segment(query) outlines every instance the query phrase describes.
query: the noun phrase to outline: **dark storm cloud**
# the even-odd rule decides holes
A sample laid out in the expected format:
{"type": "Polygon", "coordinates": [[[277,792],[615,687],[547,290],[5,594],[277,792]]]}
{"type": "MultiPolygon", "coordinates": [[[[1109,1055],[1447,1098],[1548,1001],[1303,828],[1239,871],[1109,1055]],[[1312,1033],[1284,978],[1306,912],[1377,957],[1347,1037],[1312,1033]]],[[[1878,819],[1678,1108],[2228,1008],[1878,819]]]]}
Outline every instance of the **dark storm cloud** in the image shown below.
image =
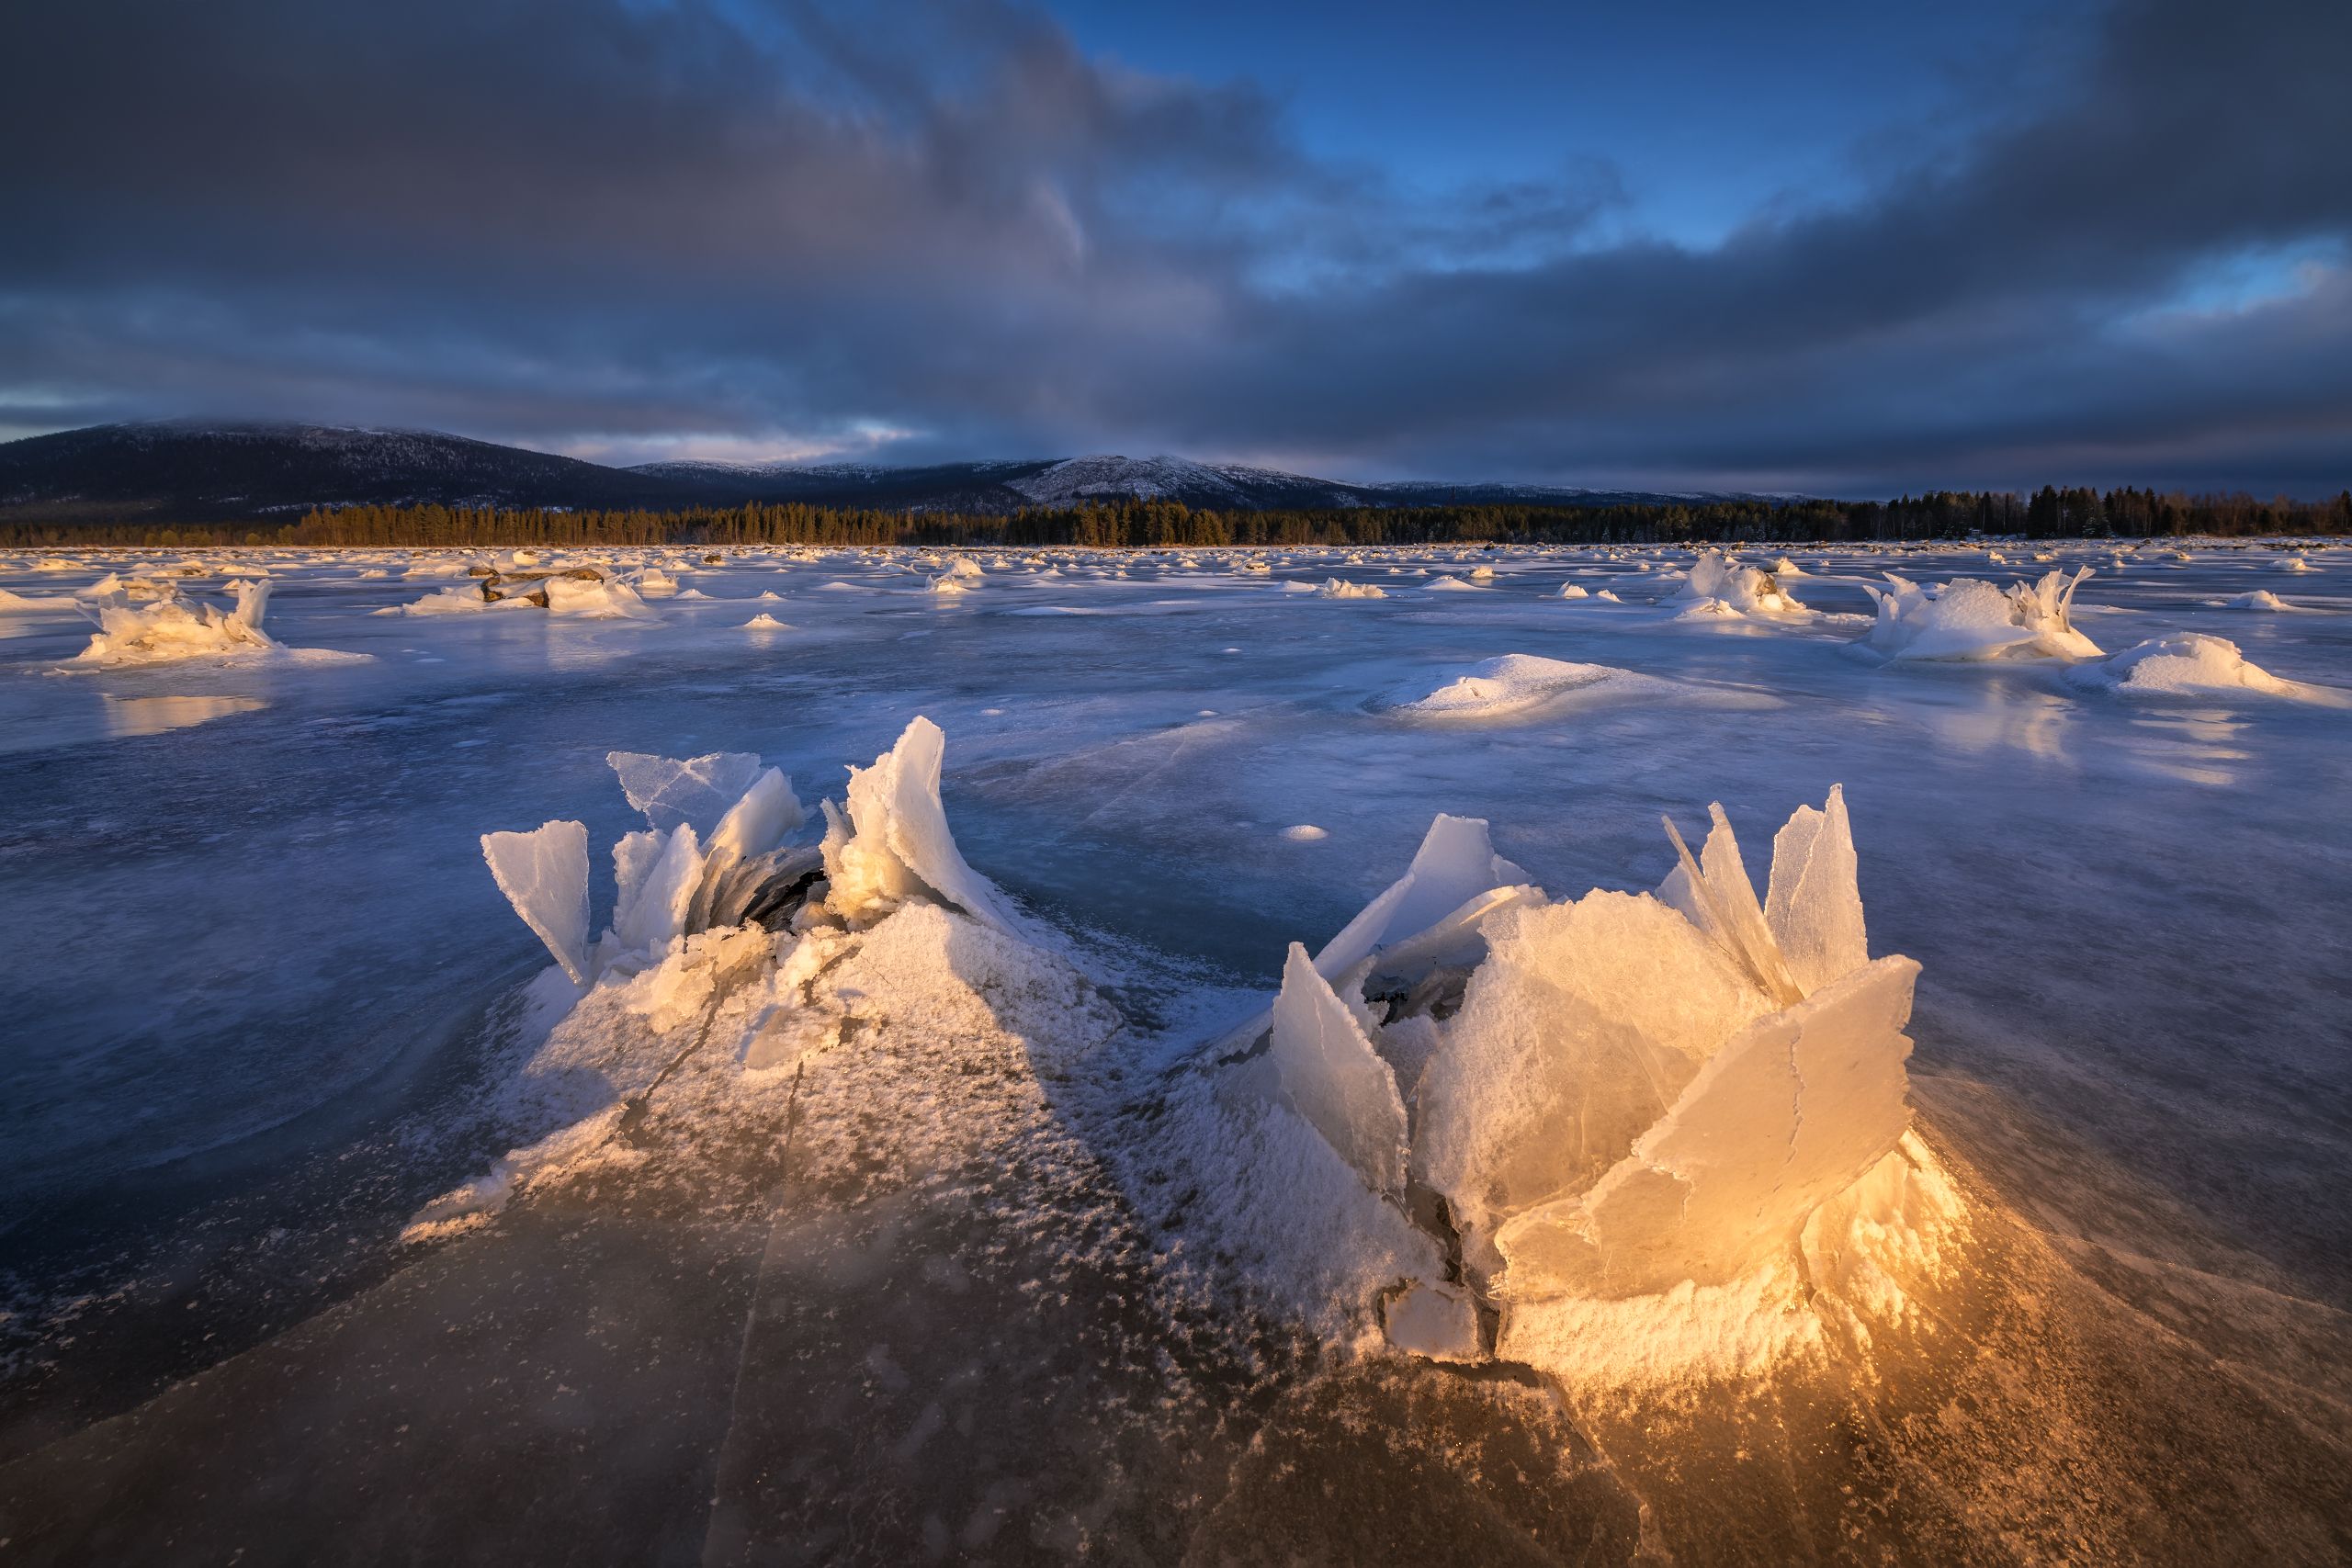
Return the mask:
{"type": "Polygon", "coordinates": [[[1013,6],[431,0],[395,6],[101,0],[0,22],[20,89],[0,98],[9,164],[0,181],[0,423],[51,427],[104,417],[210,412],[428,424],[542,443],[718,434],[820,445],[909,431],[897,452],[1055,453],[1109,445],[1280,457],[1346,468],[1860,489],[2081,477],[2334,489],[2352,472],[2352,291],[2341,246],[2352,234],[2352,7],[2146,3],[2116,10],[2082,71],[1845,207],[1771,210],[1713,249],[1682,249],[1620,232],[1625,196],[1598,148],[1546,180],[1440,193],[1402,191],[1374,170],[1309,157],[1286,135],[1279,104],[1247,85],[1191,83],[1084,57],[1049,20],[1013,6]],[[2258,297],[2189,291],[2203,268],[2253,256],[2258,297]]]}

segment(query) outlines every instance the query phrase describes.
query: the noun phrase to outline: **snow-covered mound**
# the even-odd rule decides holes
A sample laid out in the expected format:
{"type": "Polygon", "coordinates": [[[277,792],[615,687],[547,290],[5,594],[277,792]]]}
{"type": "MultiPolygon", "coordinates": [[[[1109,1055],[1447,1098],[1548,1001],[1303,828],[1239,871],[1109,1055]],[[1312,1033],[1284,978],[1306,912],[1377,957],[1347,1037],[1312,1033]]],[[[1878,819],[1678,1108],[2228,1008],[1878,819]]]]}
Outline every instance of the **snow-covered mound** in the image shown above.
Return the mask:
{"type": "Polygon", "coordinates": [[[1983,580],[1962,578],[1924,588],[1889,571],[1884,590],[1865,583],[1876,604],[1875,625],[1854,647],[1893,661],[1983,660],[2011,657],[2039,657],[2073,660],[2098,658],[2102,650],[2071,625],[2071,609],[2076,588],[2092,574],[2086,567],[2070,575],[2054,570],[2030,584],[2020,582],[2005,590],[1983,580]]]}
{"type": "MultiPolygon", "coordinates": [[[[201,659],[245,660],[292,655],[261,629],[271,586],[266,581],[231,582],[232,605],[191,604],[174,592],[136,605],[111,575],[105,592],[84,595],[81,608],[99,626],[86,649],[66,663],[68,668],[121,668],[201,659]]],[[[304,650],[300,656],[309,660],[365,659],[365,655],[304,650]]]]}
{"type": "Polygon", "coordinates": [[[1320,597],[1339,599],[1384,599],[1387,597],[1385,591],[1374,584],[1354,582],[1336,578],[1326,581],[1316,592],[1320,597]]]}
{"type": "MultiPolygon", "coordinates": [[[[1733,615],[1783,619],[1810,617],[1811,613],[1781,587],[1775,572],[1744,565],[1719,551],[1702,551],[1693,562],[1679,597],[1694,602],[1702,615],[1733,615]]],[[[1682,618],[1692,618],[1690,611],[1682,618]]]]}
{"type": "Polygon", "coordinates": [[[2273,592],[2267,590],[2255,590],[2226,598],[2206,601],[2207,607],[2287,613],[2306,611],[2308,607],[2284,601],[2273,592]]]}
{"type": "Polygon", "coordinates": [[[1610,666],[1567,661],[1513,652],[1464,667],[1433,689],[1414,682],[1396,689],[1376,705],[1413,718],[1462,721],[1487,721],[1524,715],[1574,695],[1613,698],[1670,695],[1682,690],[1677,682],[1610,666]]]}
{"type": "Polygon", "coordinates": [[[650,621],[660,617],[630,585],[616,581],[585,581],[559,577],[547,580],[543,585],[548,598],[547,612],[552,615],[582,619],[650,621]]]}
{"type": "Polygon", "coordinates": [[[576,619],[652,622],[661,617],[628,582],[557,576],[510,586],[510,591],[496,600],[486,599],[478,585],[452,586],[410,603],[372,612],[376,615],[465,615],[492,610],[518,611],[539,609],[538,595],[545,598],[545,614],[576,619]],[[527,586],[529,592],[516,591],[527,586]]]}
{"type": "Polygon", "coordinates": [[[2145,640],[2099,663],[2078,666],[2068,672],[2069,681],[2086,689],[2109,691],[2129,696],[2166,696],[2254,692],[2339,706],[2338,693],[2279,678],[2247,660],[2234,641],[2211,636],[2192,633],[2145,640]]]}

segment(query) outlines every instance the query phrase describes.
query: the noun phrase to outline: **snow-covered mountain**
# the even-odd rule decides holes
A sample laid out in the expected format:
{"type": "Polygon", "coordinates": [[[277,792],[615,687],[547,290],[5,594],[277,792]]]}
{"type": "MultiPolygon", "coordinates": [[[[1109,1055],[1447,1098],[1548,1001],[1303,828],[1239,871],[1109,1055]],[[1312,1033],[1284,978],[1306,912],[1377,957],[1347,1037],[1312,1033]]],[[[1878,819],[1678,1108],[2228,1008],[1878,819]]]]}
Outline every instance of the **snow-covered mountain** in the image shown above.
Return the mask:
{"type": "Polygon", "coordinates": [[[1204,463],[1170,456],[1094,455],[1061,459],[994,460],[898,468],[862,463],[761,464],[685,461],[618,468],[433,432],[184,421],[96,426],[0,445],[0,520],[35,523],[269,520],[319,506],[378,504],[665,510],[761,502],[892,511],[997,513],[1140,499],[1225,511],[1480,504],[1586,505],[1687,498],[1524,485],[1430,482],[1356,484],[1241,465],[1204,463]]]}
{"type": "Polygon", "coordinates": [[[1167,455],[1134,459],[1119,456],[1097,455],[1063,460],[1006,482],[1035,506],[1058,507],[1113,499],[1173,500],[1190,506],[1226,510],[1261,510],[1272,507],[1351,507],[1363,504],[1362,488],[1246,466],[1205,464],[1167,455]]]}

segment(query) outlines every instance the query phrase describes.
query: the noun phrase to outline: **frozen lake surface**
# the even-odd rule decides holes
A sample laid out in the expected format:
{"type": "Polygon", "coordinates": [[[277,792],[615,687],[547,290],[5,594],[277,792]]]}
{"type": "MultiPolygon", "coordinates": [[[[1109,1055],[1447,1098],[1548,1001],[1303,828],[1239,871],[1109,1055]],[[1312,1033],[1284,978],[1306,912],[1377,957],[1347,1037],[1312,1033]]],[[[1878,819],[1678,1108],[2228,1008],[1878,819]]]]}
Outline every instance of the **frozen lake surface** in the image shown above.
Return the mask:
{"type": "MultiPolygon", "coordinates": [[[[487,552],[164,551],[0,558],[0,1531],[62,1558],[179,1542],[151,1560],[300,1560],[336,1506],[286,1502],[310,1486],[296,1428],[320,1453],[374,1456],[394,1495],[447,1485],[461,1460],[552,1495],[601,1480],[608,1495],[536,1519],[470,1489],[407,1528],[368,1513],[366,1555],[486,1555],[512,1529],[520,1558],[1281,1559],[1270,1521],[1426,1488],[1430,1560],[1870,1555],[1891,1540],[1944,1560],[2325,1559],[2346,1537],[2346,1434],[2352,1433],[2352,550],[2263,545],[1793,548],[1767,601],[1693,592],[1690,551],[1650,549],[602,552],[626,603],[472,607],[458,570],[487,552]],[[1662,813],[1696,841],[1720,801],[1759,882],[1774,829],[1841,784],[1858,851],[1871,951],[1919,964],[1908,1066],[1918,1123],[2024,1241],[2119,1317],[2048,1334],[2097,1404],[2135,1320],[2288,1431],[2237,1503],[2158,1502],[2203,1533],[2163,1534],[2098,1456],[2041,1482],[2051,1506],[2030,1523],[1906,1499],[1858,1526],[1794,1483],[1742,1480],[1744,1538],[1676,1487],[1746,1475],[1747,1450],[1700,1418],[1612,1427],[1571,1390],[1564,1404],[1540,1377],[1474,1376],[1353,1344],[1275,1310],[1216,1343],[1137,1356],[1180,1313],[1119,1269],[1156,1269],[1182,1247],[1189,1210],[1154,1205],[1122,1145],[1137,1097],[1225,1027],[1264,1007],[1297,941],[1312,950],[1398,876],[1438,812],[1490,823],[1494,851],[1554,896],[1657,886],[1676,863],[1662,813]],[[1078,1282],[956,1283],[971,1238],[922,1204],[876,1220],[858,1179],[820,1195],[764,1162],[791,1127],[1044,1113],[1009,1087],[1001,1105],[927,1090],[914,1067],[865,1080],[854,1106],[803,1085],[773,1127],[730,1124],[708,1187],[568,1190],[439,1247],[399,1238],[423,1208],[525,1142],[503,1091],[533,1048],[522,998],[548,951],[507,907],[477,840],[577,818],[592,846],[592,907],[615,899],[606,845],[644,824],[616,786],[607,753],[755,753],[814,807],[922,716],[948,743],[943,795],[956,845],[1099,987],[1119,1021],[1093,1054],[1035,1065],[1073,1159],[1095,1175],[1038,1178],[1038,1204],[1068,1216],[1118,1211],[1155,1263],[975,1207],[991,1257],[1082,1258],[1078,1282]],[[2102,658],[1892,659],[1855,648],[1892,571],[2007,585],[2085,565],[2070,623],[2102,658]],[[118,604],[152,604],[141,581],[228,607],[227,583],[254,568],[275,645],[155,661],[74,662],[96,631],[74,601],[113,573],[118,604]],[[490,1391],[505,1365],[565,1365],[554,1331],[519,1350],[498,1333],[607,1297],[609,1335],[659,1371],[590,1387],[586,1412],[522,1415],[490,1391]],[[1031,1369],[975,1373],[936,1342],[1100,1307],[1031,1369]],[[2273,682],[2190,678],[2233,668],[2207,644],[2103,662],[2188,634],[2225,639],[2273,682]],[[1031,1417],[984,1439],[957,1426],[958,1389],[1031,1417]],[[454,1387],[429,1387],[448,1336],[494,1322],[454,1387]],[[1368,1419],[1431,1435],[1427,1452],[1354,1449],[1368,1419]],[[811,1365],[854,1369],[878,1437],[811,1365]],[[245,1468],[181,1475],[215,1432],[245,1468]]],[[[2180,1485],[2205,1498],[2228,1489],[2192,1453],[2180,1485]]]]}

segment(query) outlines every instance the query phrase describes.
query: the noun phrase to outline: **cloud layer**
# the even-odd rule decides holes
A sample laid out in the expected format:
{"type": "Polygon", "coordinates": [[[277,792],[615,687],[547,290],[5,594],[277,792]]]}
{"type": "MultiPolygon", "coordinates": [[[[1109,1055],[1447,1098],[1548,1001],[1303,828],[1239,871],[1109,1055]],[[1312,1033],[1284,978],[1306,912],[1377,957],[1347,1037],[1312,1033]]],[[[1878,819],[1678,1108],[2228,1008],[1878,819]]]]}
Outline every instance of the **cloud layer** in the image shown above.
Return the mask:
{"type": "Polygon", "coordinates": [[[596,454],[881,452],[896,457],[1158,450],[1268,459],[1346,475],[1466,475],[1842,491],[2118,479],[2333,491],[2352,471],[2352,6],[2136,0],[2110,12],[2083,68],[1837,207],[1773,202],[1717,247],[1690,250],[1628,234],[1607,148],[1576,150],[1552,179],[1430,194],[1302,150],[1238,51],[1231,81],[1196,83],[1086,57],[1048,17],[1008,5],[913,3],[837,10],[808,0],[407,0],[398,7],[299,0],[80,0],[0,21],[0,48],[32,65],[1,98],[0,428],[197,412],[425,425],[596,454]]]}

